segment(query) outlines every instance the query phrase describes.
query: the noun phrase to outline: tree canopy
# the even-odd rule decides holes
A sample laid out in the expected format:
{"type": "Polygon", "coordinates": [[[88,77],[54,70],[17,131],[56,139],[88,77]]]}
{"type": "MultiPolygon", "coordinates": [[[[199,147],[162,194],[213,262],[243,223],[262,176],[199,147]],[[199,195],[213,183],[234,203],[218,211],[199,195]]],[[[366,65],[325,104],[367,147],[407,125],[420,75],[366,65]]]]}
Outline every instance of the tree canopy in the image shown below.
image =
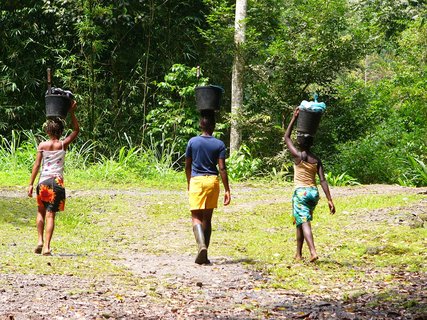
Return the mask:
{"type": "MultiPolygon", "coordinates": [[[[293,110],[303,100],[310,100],[315,91],[328,107],[315,142],[315,150],[334,174],[346,173],[364,183],[381,182],[418,185],[426,183],[419,172],[425,172],[427,159],[426,54],[426,3],[421,0],[404,1],[386,0],[293,0],[247,1],[246,40],[241,50],[245,63],[245,76],[242,114],[238,120],[242,130],[242,157],[231,157],[233,161],[254,161],[261,164],[248,170],[254,174],[267,174],[283,170],[289,161],[282,142],[283,131],[293,110]]],[[[62,0],[38,1],[5,1],[0,4],[0,135],[8,137],[13,130],[39,130],[44,120],[44,96],[46,89],[46,68],[53,69],[53,85],[71,90],[77,98],[82,129],[81,140],[97,141],[96,152],[105,155],[113,154],[131,139],[141,145],[175,143],[182,155],[187,139],[199,132],[194,99],[194,87],[203,84],[219,84],[225,88],[218,128],[222,138],[228,142],[230,124],[231,72],[236,49],[233,39],[235,2],[224,0],[162,1],[62,0]],[[197,79],[196,68],[200,64],[203,76],[197,79]]]]}

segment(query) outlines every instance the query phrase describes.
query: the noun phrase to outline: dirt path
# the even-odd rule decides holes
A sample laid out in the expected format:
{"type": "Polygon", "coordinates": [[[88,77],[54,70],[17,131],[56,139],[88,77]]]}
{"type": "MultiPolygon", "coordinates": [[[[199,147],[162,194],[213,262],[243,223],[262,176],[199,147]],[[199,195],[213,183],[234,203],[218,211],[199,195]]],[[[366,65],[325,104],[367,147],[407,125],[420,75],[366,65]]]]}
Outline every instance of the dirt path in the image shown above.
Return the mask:
{"type": "MultiPolygon", "coordinates": [[[[402,303],[380,298],[383,283],[371,283],[370,293],[344,300],[341,293],[318,295],[273,288],[269,276],[253,270],[247,261],[234,260],[228,257],[212,257],[212,265],[202,266],[194,264],[192,254],[164,253],[157,256],[140,250],[142,242],[137,242],[119,257],[115,263],[128,269],[132,279],[125,287],[122,282],[113,279],[82,278],[71,275],[42,275],[0,274],[0,320],[25,319],[415,319],[426,319],[427,294],[425,290],[427,283],[427,275],[396,270],[389,271],[404,280],[391,287],[390,292],[394,290],[404,299],[418,304],[420,312],[411,312],[401,307],[402,303]]],[[[377,194],[426,193],[427,189],[404,188],[397,186],[362,186],[349,188],[334,188],[333,193],[336,197],[377,194]]],[[[69,195],[79,197],[92,196],[96,193],[113,196],[119,193],[128,193],[144,199],[154,191],[123,190],[111,190],[107,191],[74,191],[69,195]]],[[[235,206],[229,210],[238,211],[258,204],[260,200],[252,200],[235,206]]],[[[14,190],[1,190],[0,197],[20,197],[23,190],[14,190]]],[[[235,191],[236,197],[242,196],[252,188],[243,186],[235,191]]],[[[421,213],[426,213],[426,201],[416,204],[416,210],[421,213]]],[[[162,233],[154,241],[168,241],[168,234],[162,233]]],[[[173,194],[181,196],[180,192],[161,191],[167,196],[173,194]]],[[[46,259],[46,268],[50,267],[51,262],[54,257],[46,259]]],[[[180,230],[178,226],[174,237],[179,237],[180,230]]],[[[288,199],[274,198],[278,201],[288,201],[288,199]]],[[[366,270],[375,276],[375,270],[366,270]]],[[[130,230],[130,235],[137,230],[130,230]]]]}
{"type": "MultiPolygon", "coordinates": [[[[427,194],[427,187],[421,188],[417,188],[405,187],[397,185],[387,185],[374,184],[370,185],[365,185],[346,187],[335,187],[331,188],[333,197],[339,197],[363,195],[381,195],[386,194],[390,195],[407,193],[408,194],[420,193],[421,194],[427,194]]],[[[82,196],[107,195],[114,196],[118,194],[137,195],[142,196],[156,194],[163,194],[166,196],[173,194],[180,195],[184,195],[185,191],[154,190],[142,191],[139,189],[101,189],[99,190],[73,190],[69,191],[69,195],[74,196],[82,196]]],[[[26,187],[19,187],[0,188],[0,197],[11,198],[26,196],[26,187]]],[[[237,191],[237,194],[244,194],[260,187],[242,184],[237,186],[237,189],[233,189],[233,196],[237,191]]],[[[293,187],[283,187],[279,186],[274,188],[270,188],[270,190],[289,190],[293,187]]]]}
{"type": "MultiPolygon", "coordinates": [[[[212,266],[196,266],[188,256],[153,256],[135,255],[125,262],[135,276],[152,284],[148,292],[129,286],[125,288],[116,286],[107,280],[91,280],[68,276],[0,275],[0,319],[165,319],[420,319],[425,319],[425,315],[413,315],[391,304],[370,305],[378,299],[374,293],[345,302],[316,295],[310,295],[279,289],[261,289],[270,280],[241,266],[241,261],[235,261],[225,258],[217,258],[212,266]]],[[[427,297],[425,291],[426,277],[418,274],[402,274],[408,284],[395,290],[409,293],[406,298],[412,301],[416,299],[425,304],[427,297]]]]}

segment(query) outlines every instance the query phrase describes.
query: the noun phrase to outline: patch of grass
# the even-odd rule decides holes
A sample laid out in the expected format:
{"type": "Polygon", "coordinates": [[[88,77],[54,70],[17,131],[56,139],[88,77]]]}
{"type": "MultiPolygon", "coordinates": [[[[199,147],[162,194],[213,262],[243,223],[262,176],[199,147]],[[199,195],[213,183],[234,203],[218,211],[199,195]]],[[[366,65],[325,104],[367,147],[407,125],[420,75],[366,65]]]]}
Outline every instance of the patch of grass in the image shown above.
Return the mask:
{"type": "MultiPolygon", "coordinates": [[[[292,260],[295,253],[295,229],[290,219],[291,206],[289,202],[274,203],[270,195],[265,193],[265,202],[256,203],[249,211],[242,211],[235,215],[220,215],[220,219],[214,226],[220,247],[216,249],[221,254],[240,258],[253,259],[255,268],[271,274],[276,281],[275,286],[287,289],[297,289],[303,291],[321,293],[325,286],[328,291],[345,281],[363,285],[363,281],[383,281],[389,274],[387,268],[401,268],[412,271],[427,271],[425,261],[425,247],[426,229],[421,228],[415,229],[405,226],[389,226],[386,221],[373,219],[370,223],[368,215],[378,209],[410,205],[421,201],[426,196],[401,194],[397,195],[362,195],[353,197],[347,196],[334,200],[339,211],[333,216],[329,215],[326,202],[323,198],[314,214],[314,220],[312,224],[316,247],[321,259],[316,263],[296,263],[292,260]],[[378,268],[385,271],[379,274],[365,274],[365,268],[378,268]],[[367,251],[367,248],[379,248],[377,253],[372,254],[367,251]],[[341,214],[346,210],[348,214],[341,214]]],[[[258,195],[245,198],[255,203],[258,195]]],[[[308,255],[307,249],[304,245],[304,254],[308,255]]]]}
{"type": "MultiPolygon", "coordinates": [[[[162,177],[151,177],[153,178],[142,177],[135,173],[126,175],[126,179],[115,178],[111,180],[100,177],[94,177],[90,175],[90,171],[75,169],[69,170],[65,169],[65,179],[66,187],[71,190],[106,189],[118,189],[137,188],[167,190],[176,190],[178,189],[185,190],[186,186],[186,178],[184,173],[172,171],[163,175],[162,177]]],[[[31,166],[27,169],[17,168],[12,168],[9,170],[0,170],[0,188],[15,188],[19,186],[27,188],[30,179],[31,171],[31,166]]],[[[97,171],[96,166],[92,170],[97,171]]]]}
{"type": "Polygon", "coordinates": [[[55,256],[51,257],[45,257],[32,253],[37,242],[37,232],[35,226],[36,208],[34,199],[8,199],[0,198],[0,210],[4,213],[1,217],[0,224],[0,243],[5,249],[5,254],[0,256],[0,271],[6,273],[63,274],[71,274],[79,276],[100,276],[117,272],[121,269],[113,264],[114,256],[109,249],[107,239],[109,235],[104,228],[97,227],[103,218],[95,213],[96,205],[108,208],[108,202],[103,198],[71,199],[67,200],[65,211],[57,214],[56,223],[52,245],[55,256]]]}
{"type": "MultiPolygon", "coordinates": [[[[339,293],[346,299],[355,299],[366,292],[365,288],[382,281],[388,283],[393,279],[391,270],[396,269],[408,272],[423,272],[427,270],[425,248],[426,228],[412,229],[408,226],[389,224],[386,218],[401,207],[409,207],[425,199],[424,195],[412,194],[384,195],[364,195],[337,197],[335,201],[338,211],[334,216],[329,215],[326,200],[322,198],[314,214],[313,229],[316,246],[321,259],[315,264],[293,261],[295,250],[295,230],[290,217],[292,188],[263,183],[259,184],[252,182],[232,186],[232,204],[226,208],[221,205],[214,212],[210,257],[229,256],[235,261],[242,262],[249,268],[263,271],[272,278],[268,286],[319,294],[339,293]],[[374,220],[370,215],[381,212],[383,219],[377,215],[374,220]]],[[[121,259],[123,253],[142,252],[146,254],[194,254],[196,246],[192,232],[184,174],[178,179],[162,188],[164,181],[142,184],[119,185],[110,183],[72,184],[68,189],[85,191],[85,195],[73,194],[67,201],[65,211],[58,214],[57,223],[52,245],[57,256],[50,258],[37,256],[32,253],[37,239],[35,224],[36,208],[34,199],[18,198],[0,198],[0,241],[4,254],[0,256],[0,273],[71,274],[82,277],[114,277],[123,282],[132,282],[132,276],[125,267],[120,267],[116,261],[121,259]],[[102,195],[102,191],[109,188],[117,191],[102,195]]],[[[308,255],[306,245],[303,254],[308,255]]]]}
{"type": "MultiPolygon", "coordinates": [[[[381,208],[386,208],[400,206],[404,206],[414,202],[418,201],[424,197],[422,195],[414,194],[409,194],[375,195],[370,194],[364,195],[342,197],[338,199],[337,206],[338,210],[342,212],[344,211],[351,212],[362,209],[368,211],[381,208]]],[[[327,205],[327,203],[323,203],[323,205],[327,205]]]]}
{"type": "Polygon", "coordinates": [[[12,168],[9,170],[0,170],[0,187],[6,187],[27,186],[29,182],[31,172],[24,169],[12,168]]]}

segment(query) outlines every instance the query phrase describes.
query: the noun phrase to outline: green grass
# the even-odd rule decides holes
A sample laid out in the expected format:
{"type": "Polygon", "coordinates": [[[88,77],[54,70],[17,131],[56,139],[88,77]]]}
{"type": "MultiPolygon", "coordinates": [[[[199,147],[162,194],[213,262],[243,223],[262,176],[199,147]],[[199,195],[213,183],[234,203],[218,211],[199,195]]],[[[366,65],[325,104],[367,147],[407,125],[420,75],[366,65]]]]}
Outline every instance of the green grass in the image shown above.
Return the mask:
{"type": "MultiPolygon", "coordinates": [[[[325,200],[321,201],[315,212],[312,225],[317,249],[322,258],[317,264],[303,263],[294,263],[292,259],[295,251],[295,229],[290,219],[291,203],[270,204],[265,193],[267,204],[258,204],[249,212],[241,212],[237,215],[221,215],[216,226],[216,236],[221,246],[217,249],[222,254],[232,256],[238,259],[247,259],[252,267],[270,273],[276,280],[276,286],[288,289],[296,289],[309,292],[315,291],[320,292],[322,287],[334,288],[344,281],[356,283],[362,286],[364,281],[383,280],[389,275],[391,267],[411,271],[427,271],[425,248],[427,232],[425,228],[413,229],[407,226],[392,226],[385,222],[367,222],[367,214],[381,208],[390,208],[414,204],[426,197],[422,195],[407,195],[361,196],[337,198],[335,202],[338,209],[337,215],[329,215],[325,200]],[[373,276],[364,273],[368,268],[378,268],[384,272],[373,276]],[[378,247],[376,254],[370,254],[368,249],[378,247]]],[[[251,201],[257,200],[257,195],[251,201]]]]}
{"type": "MultiPolygon", "coordinates": [[[[150,189],[155,188],[163,190],[173,190],[180,189],[186,182],[185,174],[181,172],[171,172],[160,177],[153,178],[147,177],[142,177],[136,174],[127,174],[126,177],[121,180],[119,178],[109,179],[105,179],[101,177],[94,178],[91,174],[84,170],[73,169],[71,172],[65,172],[65,179],[66,186],[75,189],[101,189],[124,188],[143,188],[150,189]]],[[[10,170],[0,170],[0,187],[8,189],[12,187],[27,187],[30,179],[31,170],[11,168],[10,170]]],[[[91,170],[96,171],[96,166],[91,170]]]]}
{"type": "Polygon", "coordinates": [[[62,274],[73,274],[78,276],[95,275],[100,275],[120,269],[110,262],[114,257],[105,246],[107,236],[102,228],[96,228],[97,219],[93,210],[83,209],[90,207],[94,208],[102,201],[104,209],[107,203],[101,198],[80,200],[74,199],[66,204],[66,211],[57,214],[53,243],[58,256],[51,262],[47,259],[33,253],[37,239],[35,225],[36,208],[34,199],[8,199],[0,198],[0,210],[4,213],[0,220],[0,244],[6,248],[6,254],[0,258],[0,272],[9,273],[62,274]]]}
{"type": "MultiPolygon", "coordinates": [[[[408,272],[426,272],[426,229],[390,224],[387,219],[392,218],[403,207],[409,207],[422,201],[427,196],[418,194],[368,195],[354,195],[350,193],[334,199],[337,209],[336,215],[329,215],[326,200],[322,198],[315,212],[312,225],[317,249],[321,258],[315,265],[305,262],[295,263],[293,259],[295,248],[295,229],[290,218],[292,188],[287,185],[279,186],[263,181],[232,185],[232,204],[227,207],[219,206],[214,215],[212,245],[210,249],[210,257],[227,256],[236,261],[243,261],[249,268],[263,271],[272,277],[271,286],[310,293],[327,294],[346,286],[353,289],[342,290],[343,299],[348,299],[377,289],[374,284],[382,282],[392,283],[394,271],[401,270],[408,272]],[[370,222],[370,215],[382,214],[382,218],[370,222]]],[[[32,254],[36,241],[35,217],[36,211],[35,200],[26,198],[0,198],[0,242],[4,253],[0,257],[0,272],[7,273],[52,274],[71,274],[81,277],[114,277],[126,282],[132,278],[128,271],[117,263],[124,253],[141,252],[145,254],[193,254],[196,247],[191,229],[190,214],[188,210],[185,176],[181,173],[174,177],[171,183],[137,180],[127,184],[102,183],[98,181],[85,183],[75,175],[69,178],[68,189],[72,196],[68,198],[65,211],[58,214],[56,227],[52,245],[57,256],[49,259],[32,254]],[[104,195],[101,190],[116,190],[104,195]],[[85,191],[85,195],[79,196],[79,191],[85,191]]],[[[2,182],[2,186],[14,189],[15,181],[26,184],[19,177],[2,182]]],[[[306,246],[303,254],[308,255],[306,246]]]]}
{"type": "Polygon", "coordinates": [[[30,178],[31,172],[31,171],[26,170],[22,169],[10,168],[11,169],[4,170],[0,170],[0,187],[8,188],[9,187],[24,186],[28,186],[30,178]]]}

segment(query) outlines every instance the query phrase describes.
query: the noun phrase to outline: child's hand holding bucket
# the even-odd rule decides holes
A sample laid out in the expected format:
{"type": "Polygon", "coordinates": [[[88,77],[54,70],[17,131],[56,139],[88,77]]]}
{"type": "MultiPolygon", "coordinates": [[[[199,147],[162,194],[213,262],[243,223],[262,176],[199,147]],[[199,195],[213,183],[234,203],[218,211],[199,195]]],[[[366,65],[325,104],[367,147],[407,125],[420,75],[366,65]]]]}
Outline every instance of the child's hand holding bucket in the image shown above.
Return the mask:
{"type": "Polygon", "coordinates": [[[76,100],[72,100],[69,111],[71,114],[71,112],[75,112],[75,111],[77,108],[77,104],[76,100]]]}
{"type": "Polygon", "coordinates": [[[294,112],[293,117],[296,118],[298,117],[300,109],[298,108],[300,107],[297,107],[294,112]]]}

